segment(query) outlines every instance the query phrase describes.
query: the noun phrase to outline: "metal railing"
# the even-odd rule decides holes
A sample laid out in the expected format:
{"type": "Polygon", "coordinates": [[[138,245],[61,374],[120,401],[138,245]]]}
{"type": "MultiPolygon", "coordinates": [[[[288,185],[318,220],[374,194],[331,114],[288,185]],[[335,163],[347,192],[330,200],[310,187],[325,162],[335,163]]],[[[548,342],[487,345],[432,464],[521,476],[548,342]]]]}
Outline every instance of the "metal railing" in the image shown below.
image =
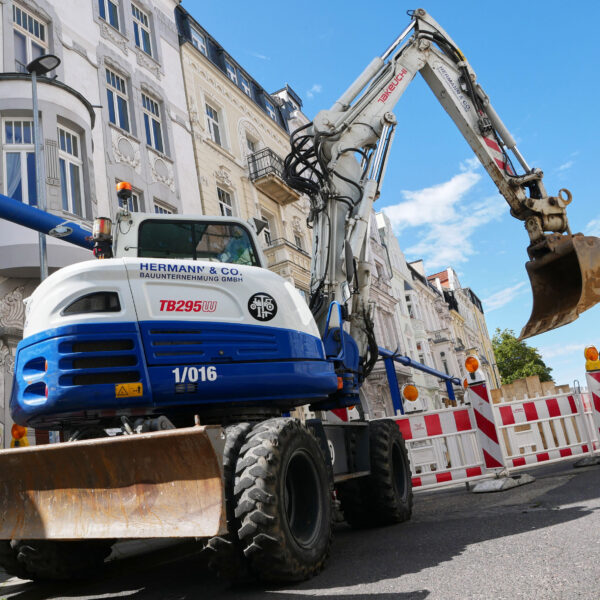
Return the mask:
{"type": "Polygon", "coordinates": [[[438,370],[413,360],[410,357],[401,355],[383,348],[379,347],[379,355],[384,361],[392,402],[395,412],[404,415],[405,413],[394,366],[394,362],[399,363],[403,365],[420,371],[433,376],[445,383],[447,393],[450,400],[455,401],[455,395],[453,386],[460,386],[461,382],[459,378],[451,376],[438,370]]]}
{"type": "Polygon", "coordinates": [[[253,181],[270,174],[274,174],[283,180],[283,172],[284,166],[283,159],[280,157],[269,148],[265,148],[247,157],[248,158],[249,176],[252,181],[253,181]]]}

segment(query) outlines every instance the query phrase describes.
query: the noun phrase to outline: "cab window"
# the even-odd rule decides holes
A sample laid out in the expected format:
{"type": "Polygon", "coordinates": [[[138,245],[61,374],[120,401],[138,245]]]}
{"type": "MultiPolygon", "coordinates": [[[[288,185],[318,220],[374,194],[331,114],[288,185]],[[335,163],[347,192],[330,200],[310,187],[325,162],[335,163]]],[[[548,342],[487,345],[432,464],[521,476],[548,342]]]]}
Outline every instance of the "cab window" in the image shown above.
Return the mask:
{"type": "Polygon", "coordinates": [[[243,226],[233,223],[228,224],[177,220],[161,220],[146,220],[140,224],[138,236],[138,256],[146,258],[157,258],[203,260],[254,266],[260,266],[251,236],[243,226]]]}

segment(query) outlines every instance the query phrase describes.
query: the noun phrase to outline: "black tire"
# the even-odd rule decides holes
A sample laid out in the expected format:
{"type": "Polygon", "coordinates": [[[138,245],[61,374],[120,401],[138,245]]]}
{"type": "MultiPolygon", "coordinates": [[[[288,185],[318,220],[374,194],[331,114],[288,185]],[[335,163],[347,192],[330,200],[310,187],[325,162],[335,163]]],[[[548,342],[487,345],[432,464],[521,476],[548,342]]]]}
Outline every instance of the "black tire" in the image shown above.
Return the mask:
{"type": "Polygon", "coordinates": [[[242,548],[237,533],[240,526],[239,521],[235,516],[235,501],[234,494],[236,465],[240,451],[252,426],[250,423],[239,423],[226,428],[226,440],[223,455],[223,467],[225,504],[228,532],[227,536],[216,536],[207,541],[205,553],[209,566],[218,576],[232,580],[238,580],[248,575],[242,548]]]}
{"type": "Polygon", "coordinates": [[[405,443],[396,423],[391,419],[374,420],[369,423],[370,453],[371,472],[369,476],[348,481],[338,485],[337,494],[346,520],[351,526],[359,528],[389,525],[409,520],[411,516],[413,503],[412,482],[409,459],[405,443]]]}
{"type": "Polygon", "coordinates": [[[17,577],[21,579],[31,579],[24,564],[18,560],[16,551],[11,546],[11,541],[7,540],[2,540],[0,543],[0,565],[9,575],[17,577]]]}
{"type": "Polygon", "coordinates": [[[252,573],[263,581],[291,582],[305,580],[321,571],[328,557],[332,536],[332,485],[325,457],[315,436],[297,420],[288,418],[274,418],[255,425],[249,434],[238,459],[235,495],[237,505],[235,515],[241,521],[238,534],[252,573]]]}
{"type": "Polygon", "coordinates": [[[113,540],[69,541],[27,540],[13,540],[9,542],[3,542],[0,552],[0,563],[7,572],[22,579],[29,579],[38,581],[78,579],[100,574],[100,570],[106,557],[110,554],[113,540]]]}

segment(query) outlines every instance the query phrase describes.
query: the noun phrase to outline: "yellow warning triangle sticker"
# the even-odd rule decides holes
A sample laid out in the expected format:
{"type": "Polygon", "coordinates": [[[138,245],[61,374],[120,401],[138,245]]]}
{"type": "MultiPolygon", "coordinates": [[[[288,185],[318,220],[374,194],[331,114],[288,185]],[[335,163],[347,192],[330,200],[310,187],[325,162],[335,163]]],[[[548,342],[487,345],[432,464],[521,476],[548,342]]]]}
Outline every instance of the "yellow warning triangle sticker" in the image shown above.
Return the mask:
{"type": "Polygon", "coordinates": [[[143,395],[143,385],[141,382],[134,383],[115,384],[115,395],[117,398],[132,397],[138,397],[143,395]]]}

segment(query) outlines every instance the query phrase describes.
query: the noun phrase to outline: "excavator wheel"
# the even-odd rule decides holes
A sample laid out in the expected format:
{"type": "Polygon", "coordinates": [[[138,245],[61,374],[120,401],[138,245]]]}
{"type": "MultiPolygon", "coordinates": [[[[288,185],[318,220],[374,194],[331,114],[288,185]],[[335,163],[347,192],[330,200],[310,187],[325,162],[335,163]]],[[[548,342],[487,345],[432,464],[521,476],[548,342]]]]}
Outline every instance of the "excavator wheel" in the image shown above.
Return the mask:
{"type": "Polygon", "coordinates": [[[255,425],[248,436],[238,459],[235,492],[236,506],[235,515],[240,523],[238,534],[252,573],[263,581],[291,582],[306,580],[321,571],[328,557],[332,536],[332,485],[327,463],[318,441],[298,420],[289,418],[274,418],[255,425]]]}
{"type": "Polygon", "coordinates": [[[24,564],[18,560],[17,553],[13,548],[10,540],[0,540],[0,565],[9,575],[17,577],[21,579],[29,579],[31,578],[24,564]]]}
{"type": "Polygon", "coordinates": [[[229,533],[225,536],[216,536],[208,540],[204,552],[210,568],[220,577],[230,580],[237,581],[245,579],[248,575],[247,565],[237,533],[240,526],[239,521],[235,516],[235,503],[234,494],[236,466],[240,451],[252,426],[250,423],[239,423],[226,428],[226,440],[223,455],[223,469],[226,517],[229,533]]]}
{"type": "Polygon", "coordinates": [[[369,428],[371,475],[338,484],[337,493],[345,519],[352,527],[361,528],[389,525],[409,520],[411,516],[413,498],[410,465],[405,442],[395,422],[390,419],[370,421],[369,428]]]}
{"type": "Polygon", "coordinates": [[[0,565],[10,574],[22,579],[28,579],[39,581],[77,579],[84,578],[97,574],[105,559],[110,553],[113,540],[67,541],[33,540],[13,540],[2,542],[0,549],[0,565]]]}

